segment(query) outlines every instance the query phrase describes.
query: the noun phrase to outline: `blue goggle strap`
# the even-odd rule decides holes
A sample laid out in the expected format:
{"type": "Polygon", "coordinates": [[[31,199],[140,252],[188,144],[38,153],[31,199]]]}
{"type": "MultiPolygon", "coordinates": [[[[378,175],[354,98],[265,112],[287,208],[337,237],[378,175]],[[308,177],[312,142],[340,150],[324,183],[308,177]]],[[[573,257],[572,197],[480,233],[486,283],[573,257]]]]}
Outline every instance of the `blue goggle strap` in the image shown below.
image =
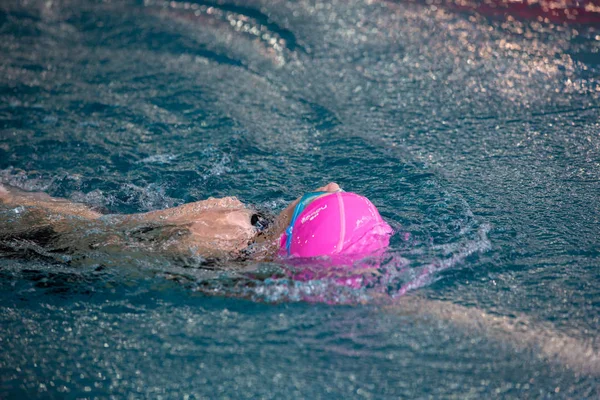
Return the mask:
{"type": "Polygon", "coordinates": [[[290,248],[292,240],[293,227],[297,219],[302,212],[306,207],[311,202],[318,197],[331,192],[311,192],[304,194],[296,206],[290,223],[286,229],[285,232],[287,236],[286,241],[286,249],[287,255],[290,255],[290,248]]]}

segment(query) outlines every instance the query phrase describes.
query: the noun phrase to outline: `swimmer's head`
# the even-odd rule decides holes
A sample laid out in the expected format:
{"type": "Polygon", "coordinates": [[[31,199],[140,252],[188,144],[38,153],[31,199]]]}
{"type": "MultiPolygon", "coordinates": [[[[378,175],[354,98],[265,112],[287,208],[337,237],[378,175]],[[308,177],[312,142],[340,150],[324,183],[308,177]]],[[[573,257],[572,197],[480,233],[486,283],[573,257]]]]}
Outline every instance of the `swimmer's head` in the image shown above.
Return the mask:
{"type": "Polygon", "coordinates": [[[308,193],[302,197],[294,210],[294,214],[290,223],[280,240],[281,253],[293,257],[341,256],[363,257],[386,248],[393,230],[382,218],[375,206],[365,197],[353,193],[340,191],[333,192],[329,191],[308,193]]]}

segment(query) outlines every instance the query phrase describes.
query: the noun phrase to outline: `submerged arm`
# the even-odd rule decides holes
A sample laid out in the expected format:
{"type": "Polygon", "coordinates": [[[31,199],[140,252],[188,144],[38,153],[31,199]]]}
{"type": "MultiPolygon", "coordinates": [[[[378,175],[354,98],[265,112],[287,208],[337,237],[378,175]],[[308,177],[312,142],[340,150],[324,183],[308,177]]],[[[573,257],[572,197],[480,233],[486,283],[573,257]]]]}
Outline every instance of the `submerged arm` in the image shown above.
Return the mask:
{"type": "Polygon", "coordinates": [[[566,332],[559,331],[548,322],[534,321],[526,315],[517,313],[513,316],[507,316],[495,315],[475,307],[468,307],[441,300],[431,300],[414,296],[401,297],[394,305],[386,307],[387,311],[403,315],[413,314],[431,317],[439,321],[445,321],[470,332],[477,332],[495,340],[506,343],[519,351],[531,351],[542,359],[560,364],[578,373],[600,377],[600,350],[594,340],[581,339],[566,332]]]}

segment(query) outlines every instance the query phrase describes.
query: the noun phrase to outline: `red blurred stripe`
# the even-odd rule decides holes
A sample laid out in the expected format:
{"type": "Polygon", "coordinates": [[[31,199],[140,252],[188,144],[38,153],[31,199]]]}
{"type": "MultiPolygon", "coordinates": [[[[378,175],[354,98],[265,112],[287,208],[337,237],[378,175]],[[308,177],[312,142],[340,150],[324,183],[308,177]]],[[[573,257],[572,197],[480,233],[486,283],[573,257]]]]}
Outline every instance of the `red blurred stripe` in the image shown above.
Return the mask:
{"type": "Polygon", "coordinates": [[[518,19],[526,19],[549,23],[560,23],[583,24],[589,25],[600,24],[600,1],[554,0],[485,0],[481,1],[465,0],[408,0],[415,2],[441,6],[452,9],[474,11],[483,15],[498,16],[511,16],[518,19]]]}

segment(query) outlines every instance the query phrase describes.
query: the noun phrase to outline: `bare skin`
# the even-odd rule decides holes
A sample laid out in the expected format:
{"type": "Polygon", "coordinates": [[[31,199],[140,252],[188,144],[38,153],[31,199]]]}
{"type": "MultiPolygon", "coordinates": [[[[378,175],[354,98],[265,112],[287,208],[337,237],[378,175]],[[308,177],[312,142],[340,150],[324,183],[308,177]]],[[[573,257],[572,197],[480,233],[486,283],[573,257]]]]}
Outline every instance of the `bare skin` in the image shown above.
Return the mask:
{"type": "MultiPolygon", "coordinates": [[[[54,198],[43,193],[30,193],[0,185],[0,203],[10,207],[22,207],[34,217],[27,222],[51,227],[59,235],[85,228],[89,230],[105,230],[106,235],[102,236],[102,243],[93,243],[94,248],[112,246],[118,246],[120,238],[109,233],[114,229],[126,230],[141,226],[148,230],[147,224],[154,229],[161,228],[167,233],[152,237],[163,242],[153,248],[169,253],[190,254],[210,258],[229,258],[238,256],[248,245],[256,240],[262,246],[257,255],[261,258],[270,258],[276,251],[278,238],[290,222],[294,208],[300,199],[297,199],[281,212],[270,229],[259,237],[256,229],[251,223],[251,217],[254,212],[235,197],[212,198],[167,209],[137,214],[104,216],[85,205],[58,198],[54,198]]],[[[317,191],[334,192],[341,188],[335,183],[330,183],[315,190],[317,191]]]]}

